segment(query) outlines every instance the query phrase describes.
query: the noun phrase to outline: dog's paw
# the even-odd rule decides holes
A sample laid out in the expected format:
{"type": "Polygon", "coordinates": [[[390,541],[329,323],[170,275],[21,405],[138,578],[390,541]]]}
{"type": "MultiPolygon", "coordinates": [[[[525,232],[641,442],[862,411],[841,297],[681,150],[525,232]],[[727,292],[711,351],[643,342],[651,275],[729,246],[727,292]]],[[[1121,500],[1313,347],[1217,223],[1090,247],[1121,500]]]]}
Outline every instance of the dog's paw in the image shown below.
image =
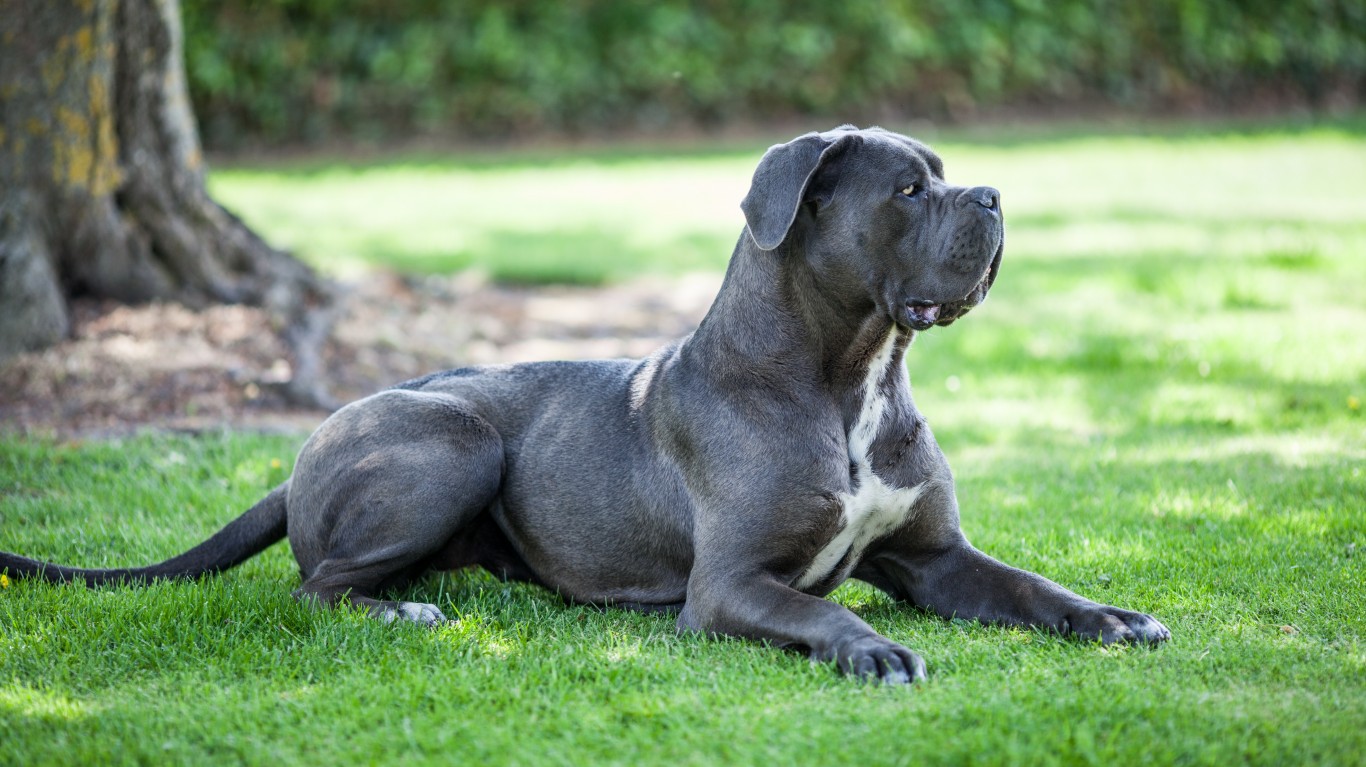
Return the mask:
{"type": "Polygon", "coordinates": [[[925,665],[921,657],[903,646],[879,636],[857,638],[843,644],[836,652],[836,663],[841,672],[862,679],[883,684],[906,684],[926,679],[925,665]]]}
{"type": "Polygon", "coordinates": [[[1151,616],[1106,605],[1097,605],[1093,608],[1078,612],[1066,618],[1064,632],[1088,639],[1099,639],[1104,644],[1119,642],[1156,644],[1170,639],[1171,633],[1168,628],[1151,616]]]}
{"type": "Polygon", "coordinates": [[[407,602],[388,602],[380,605],[376,611],[377,616],[386,623],[391,623],[400,619],[430,627],[441,625],[447,621],[443,613],[434,605],[425,603],[407,602]]]}

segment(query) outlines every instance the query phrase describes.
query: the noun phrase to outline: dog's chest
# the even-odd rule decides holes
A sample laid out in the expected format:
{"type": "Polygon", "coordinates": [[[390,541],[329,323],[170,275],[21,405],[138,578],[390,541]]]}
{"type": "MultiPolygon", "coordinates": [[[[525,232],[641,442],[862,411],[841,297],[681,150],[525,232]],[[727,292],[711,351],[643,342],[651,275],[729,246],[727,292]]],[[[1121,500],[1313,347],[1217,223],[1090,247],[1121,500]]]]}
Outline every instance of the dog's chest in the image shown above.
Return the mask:
{"type": "Polygon", "coordinates": [[[889,366],[896,363],[895,347],[898,339],[893,329],[870,364],[862,389],[862,404],[858,418],[847,434],[847,442],[851,472],[856,482],[854,492],[841,494],[843,526],[817,553],[794,585],[799,589],[809,588],[836,574],[841,581],[854,569],[868,545],[898,528],[910,517],[924,484],[907,487],[896,487],[888,484],[872,469],[871,450],[888,413],[889,401],[886,393],[880,384],[886,375],[904,375],[904,371],[889,371],[889,366]]]}

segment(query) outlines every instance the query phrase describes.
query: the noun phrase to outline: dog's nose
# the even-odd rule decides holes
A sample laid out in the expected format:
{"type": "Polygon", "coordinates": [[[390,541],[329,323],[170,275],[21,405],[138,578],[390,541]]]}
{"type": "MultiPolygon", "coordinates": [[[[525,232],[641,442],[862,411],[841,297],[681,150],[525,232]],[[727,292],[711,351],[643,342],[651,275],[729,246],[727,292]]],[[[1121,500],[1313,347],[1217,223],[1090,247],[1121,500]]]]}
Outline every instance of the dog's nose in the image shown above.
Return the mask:
{"type": "Polygon", "coordinates": [[[963,195],[966,201],[974,202],[986,209],[995,210],[999,208],[999,200],[1000,194],[998,190],[992,187],[984,186],[980,186],[966,190],[963,195]]]}

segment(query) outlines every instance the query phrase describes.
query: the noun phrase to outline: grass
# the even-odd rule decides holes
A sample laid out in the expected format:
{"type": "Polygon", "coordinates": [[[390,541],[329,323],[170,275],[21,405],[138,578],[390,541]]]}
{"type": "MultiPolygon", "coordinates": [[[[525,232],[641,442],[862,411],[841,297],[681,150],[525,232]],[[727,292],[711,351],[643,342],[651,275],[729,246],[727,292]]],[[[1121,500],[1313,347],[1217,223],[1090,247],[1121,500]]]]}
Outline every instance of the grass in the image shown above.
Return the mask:
{"type": "Polygon", "coordinates": [[[348,276],[377,265],[418,273],[441,273],[471,267],[484,269],[497,279],[531,282],[598,283],[652,270],[670,272],[723,268],[739,229],[738,202],[745,192],[755,155],[749,153],[724,156],[599,158],[531,166],[515,160],[496,166],[437,160],[400,160],[391,165],[350,167],[342,166],[275,171],[229,170],[213,175],[213,193],[279,245],[290,248],[327,271],[348,276]]]}
{"type": "MultiPolygon", "coordinates": [[[[964,322],[922,335],[909,355],[915,395],[955,468],[966,533],[981,549],[1101,600],[1156,614],[1175,635],[1158,650],[1089,644],[910,613],[858,583],[833,597],[927,658],[932,679],[916,689],[878,689],[837,677],[830,668],[744,642],[674,635],[671,619],[565,606],[551,593],[470,573],[435,576],[409,592],[458,620],[435,631],[301,609],[287,595],[298,582],[287,547],[278,545],[229,575],[196,583],[95,591],[14,581],[0,591],[0,764],[268,763],[713,764],[1361,764],[1366,757],[1366,330],[1366,187],[1366,141],[1351,122],[1299,129],[1090,136],[1072,133],[1001,142],[938,140],[952,179],[1000,186],[1008,219],[1007,260],[991,299],[964,322]]],[[[237,169],[217,174],[215,191],[273,238],[338,272],[391,259],[431,272],[471,264],[525,279],[612,279],[644,271],[719,267],[741,225],[736,208],[756,156],[752,153],[675,159],[634,156],[558,164],[429,162],[359,168],[237,169]]],[[[143,563],[177,552],[216,529],[284,477],[299,438],[220,435],[67,444],[0,437],[0,548],[91,566],[143,563]]]]}
{"type": "MultiPolygon", "coordinates": [[[[376,265],[434,274],[475,266],[498,278],[531,282],[603,282],[649,271],[671,273],[724,267],[743,222],[738,209],[758,157],[773,138],[726,145],[715,151],[651,155],[632,148],[455,156],[408,154],[354,164],[307,159],[268,168],[222,168],[209,175],[213,194],[271,239],[331,273],[352,275],[376,265]]],[[[1366,169],[1361,143],[1365,120],[1260,129],[1235,125],[1219,133],[1200,126],[1181,135],[1164,128],[1141,134],[1025,133],[1032,141],[1012,133],[929,135],[956,183],[989,183],[1001,189],[1009,228],[1011,259],[1101,254],[1126,259],[1139,253],[1196,251],[1214,245],[1219,255],[1313,257],[1308,246],[1338,247],[1361,230],[1358,178],[1366,169]]]]}

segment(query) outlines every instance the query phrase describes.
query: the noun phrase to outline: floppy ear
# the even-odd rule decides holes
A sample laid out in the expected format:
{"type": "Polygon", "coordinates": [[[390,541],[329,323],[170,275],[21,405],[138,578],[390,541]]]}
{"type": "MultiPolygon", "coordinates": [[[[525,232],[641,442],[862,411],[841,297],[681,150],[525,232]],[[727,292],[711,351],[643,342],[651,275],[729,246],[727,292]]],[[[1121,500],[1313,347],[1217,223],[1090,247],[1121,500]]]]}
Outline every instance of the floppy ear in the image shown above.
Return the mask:
{"type": "Polygon", "coordinates": [[[806,193],[807,187],[829,149],[838,142],[812,132],[784,144],[774,145],[768,149],[756,169],[749,192],[741,204],[749,232],[756,245],[762,250],[769,251],[779,246],[785,239],[806,193]]]}

